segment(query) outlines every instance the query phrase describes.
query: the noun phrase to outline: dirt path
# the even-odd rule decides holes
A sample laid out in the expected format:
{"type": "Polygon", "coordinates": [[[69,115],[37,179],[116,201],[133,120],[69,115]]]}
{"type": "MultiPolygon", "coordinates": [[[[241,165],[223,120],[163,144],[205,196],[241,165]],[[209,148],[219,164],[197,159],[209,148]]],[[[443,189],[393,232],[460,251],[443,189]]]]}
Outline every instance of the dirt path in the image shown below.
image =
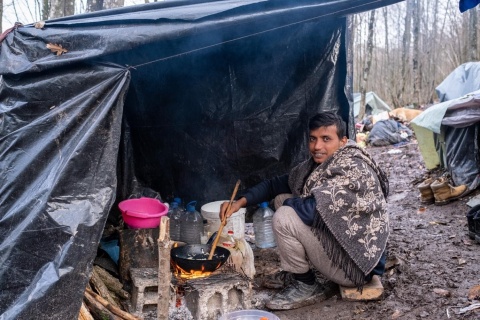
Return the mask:
{"type": "MultiPolygon", "coordinates": [[[[367,150],[386,171],[390,181],[390,194],[388,200],[388,208],[391,219],[391,234],[388,246],[388,270],[382,279],[385,290],[384,299],[376,302],[349,302],[342,300],[338,294],[327,300],[306,308],[274,313],[283,320],[354,319],[480,319],[480,308],[457,315],[460,308],[471,306],[476,301],[468,300],[469,290],[480,284],[479,244],[469,238],[467,233],[468,229],[465,214],[469,208],[466,203],[480,192],[475,192],[462,199],[443,206],[427,205],[424,211],[420,210],[419,192],[416,187],[429,173],[424,166],[417,144],[415,142],[396,148],[392,146],[386,147],[368,148],[367,150]],[[391,150],[401,150],[395,153],[391,150]]],[[[255,280],[260,281],[263,275],[274,271],[278,266],[278,257],[274,250],[255,250],[257,275],[255,280]]],[[[274,293],[257,287],[255,291],[255,308],[261,308],[264,299],[274,293]]]]}

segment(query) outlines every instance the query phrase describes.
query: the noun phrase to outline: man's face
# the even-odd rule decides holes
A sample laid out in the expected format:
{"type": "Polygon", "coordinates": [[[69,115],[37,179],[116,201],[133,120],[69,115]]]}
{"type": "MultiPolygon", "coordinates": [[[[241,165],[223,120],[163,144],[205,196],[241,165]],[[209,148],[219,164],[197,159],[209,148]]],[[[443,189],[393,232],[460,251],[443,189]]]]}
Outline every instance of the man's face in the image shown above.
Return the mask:
{"type": "Polygon", "coordinates": [[[320,127],[314,130],[310,131],[309,142],[309,151],[312,156],[314,161],[319,164],[323,163],[326,160],[337,150],[345,145],[347,140],[346,136],[339,140],[337,133],[337,127],[334,125],[328,126],[320,127]]]}

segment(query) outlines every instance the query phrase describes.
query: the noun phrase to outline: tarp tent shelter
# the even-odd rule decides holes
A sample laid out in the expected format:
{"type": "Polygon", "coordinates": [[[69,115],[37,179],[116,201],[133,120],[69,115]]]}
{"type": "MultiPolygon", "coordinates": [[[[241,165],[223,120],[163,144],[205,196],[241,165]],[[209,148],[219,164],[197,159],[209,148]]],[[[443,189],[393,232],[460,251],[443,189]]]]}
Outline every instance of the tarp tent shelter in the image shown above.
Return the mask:
{"type": "Polygon", "coordinates": [[[178,195],[191,200],[208,201],[228,198],[238,178],[246,187],[265,177],[284,172],[305,156],[307,118],[321,110],[335,110],[348,122],[352,133],[351,80],[347,77],[348,33],[347,15],[394,3],[399,0],[369,1],[362,0],[342,1],[278,1],[226,0],[222,1],[167,1],[51,20],[40,30],[31,25],[15,28],[0,44],[0,164],[2,168],[0,185],[0,315],[5,319],[76,319],[96,251],[107,217],[117,202],[130,195],[140,185],[157,191],[164,197],[178,195]],[[46,44],[61,45],[67,52],[58,56],[47,49],[46,44]]]}
{"type": "Polygon", "coordinates": [[[450,174],[455,185],[466,184],[469,190],[475,190],[480,184],[480,170],[479,147],[480,137],[479,133],[480,119],[480,62],[469,62],[458,67],[435,89],[442,102],[427,109],[411,122],[416,132],[421,132],[422,137],[425,141],[419,144],[423,156],[422,148],[435,148],[438,156],[437,163],[446,169],[450,174]]]}
{"type": "MultiPolygon", "coordinates": [[[[381,113],[385,111],[390,111],[393,109],[389,105],[382,100],[378,95],[371,91],[366,93],[365,97],[365,101],[366,105],[365,115],[375,115],[381,113]]],[[[354,101],[354,117],[357,117],[359,113],[361,100],[361,93],[353,93],[354,101]]]]}

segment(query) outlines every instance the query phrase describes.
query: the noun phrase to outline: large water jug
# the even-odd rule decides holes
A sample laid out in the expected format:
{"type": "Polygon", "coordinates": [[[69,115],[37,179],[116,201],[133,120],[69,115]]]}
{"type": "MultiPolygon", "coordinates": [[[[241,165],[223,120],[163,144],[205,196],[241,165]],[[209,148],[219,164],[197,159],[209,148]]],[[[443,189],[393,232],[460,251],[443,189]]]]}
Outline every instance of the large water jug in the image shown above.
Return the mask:
{"type": "Polygon", "coordinates": [[[184,213],[178,206],[178,202],[172,202],[170,205],[170,210],[169,208],[168,216],[170,219],[170,236],[171,240],[178,241],[180,241],[182,217],[183,217],[184,213]]]}
{"type": "Polygon", "coordinates": [[[272,225],[272,220],[274,213],[274,211],[268,207],[268,202],[263,202],[255,212],[253,216],[253,222],[255,237],[255,243],[257,247],[262,248],[270,248],[276,246],[272,225]]]}
{"type": "Polygon", "coordinates": [[[174,203],[175,201],[178,205],[178,209],[179,207],[180,211],[184,211],[183,212],[185,211],[185,207],[183,205],[182,199],[179,197],[175,197],[173,200],[174,203]]]}
{"type": "Polygon", "coordinates": [[[201,244],[201,237],[204,231],[203,218],[201,214],[195,209],[196,201],[192,201],[186,205],[186,211],[184,215],[181,223],[180,234],[181,241],[190,244],[201,244]]]}

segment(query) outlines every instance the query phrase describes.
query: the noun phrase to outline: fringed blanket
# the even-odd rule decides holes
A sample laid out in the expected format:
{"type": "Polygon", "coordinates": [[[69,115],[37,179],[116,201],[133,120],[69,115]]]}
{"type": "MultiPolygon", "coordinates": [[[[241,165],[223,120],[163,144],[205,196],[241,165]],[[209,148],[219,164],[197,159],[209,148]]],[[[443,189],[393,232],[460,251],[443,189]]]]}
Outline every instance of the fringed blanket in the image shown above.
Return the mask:
{"type": "Polygon", "coordinates": [[[352,140],[346,146],[338,150],[328,159],[323,163],[319,165],[310,159],[295,167],[289,175],[289,184],[294,196],[306,197],[311,195],[315,197],[317,210],[312,229],[321,242],[328,256],[335,266],[340,266],[347,276],[357,287],[361,288],[365,282],[365,278],[375,267],[385,249],[389,233],[389,219],[386,210],[386,198],[388,194],[388,180],[385,174],[368,154],[358,147],[352,140]]]}

